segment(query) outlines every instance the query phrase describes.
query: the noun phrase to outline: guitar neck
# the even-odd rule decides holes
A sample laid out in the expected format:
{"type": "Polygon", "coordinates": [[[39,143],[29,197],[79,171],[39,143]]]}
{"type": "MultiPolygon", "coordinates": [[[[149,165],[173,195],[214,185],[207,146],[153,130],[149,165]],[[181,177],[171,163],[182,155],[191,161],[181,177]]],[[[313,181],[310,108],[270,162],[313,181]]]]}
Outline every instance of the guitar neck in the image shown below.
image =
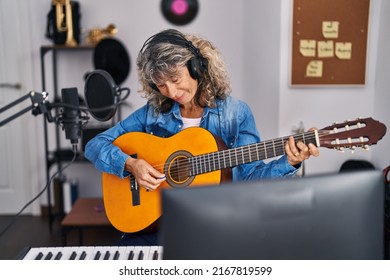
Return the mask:
{"type": "MultiPolygon", "coordinates": [[[[290,136],[285,136],[287,137],[278,138],[235,148],[200,155],[189,158],[191,169],[190,175],[193,176],[226,168],[231,168],[239,165],[284,155],[286,153],[285,146],[290,136]]],[[[317,133],[316,131],[311,131],[293,135],[296,142],[300,141],[306,144],[311,143],[319,147],[317,133]]]]}

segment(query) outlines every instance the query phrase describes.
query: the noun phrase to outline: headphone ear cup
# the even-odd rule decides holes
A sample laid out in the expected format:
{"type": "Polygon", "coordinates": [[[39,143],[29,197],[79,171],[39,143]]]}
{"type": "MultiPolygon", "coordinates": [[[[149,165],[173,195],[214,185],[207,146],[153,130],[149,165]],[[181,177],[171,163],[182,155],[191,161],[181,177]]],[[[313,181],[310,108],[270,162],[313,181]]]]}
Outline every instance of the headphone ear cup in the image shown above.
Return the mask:
{"type": "Polygon", "coordinates": [[[199,59],[195,58],[193,58],[188,61],[188,69],[190,74],[193,79],[198,80],[201,76],[202,71],[201,68],[199,61],[199,59]]]}

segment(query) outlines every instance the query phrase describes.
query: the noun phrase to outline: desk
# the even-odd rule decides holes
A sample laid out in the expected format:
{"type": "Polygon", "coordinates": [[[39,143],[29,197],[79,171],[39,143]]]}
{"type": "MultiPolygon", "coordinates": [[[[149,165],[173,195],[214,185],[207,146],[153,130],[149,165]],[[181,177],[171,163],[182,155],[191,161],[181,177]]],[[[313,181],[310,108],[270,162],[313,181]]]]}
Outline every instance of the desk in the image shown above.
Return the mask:
{"type": "Polygon", "coordinates": [[[104,210],[103,204],[103,200],[100,198],[79,198],[74,204],[71,210],[65,217],[61,222],[61,226],[63,242],[63,245],[66,246],[67,240],[67,234],[73,229],[79,229],[79,240],[80,246],[83,245],[83,228],[100,227],[110,227],[112,226],[108,219],[104,210]]]}

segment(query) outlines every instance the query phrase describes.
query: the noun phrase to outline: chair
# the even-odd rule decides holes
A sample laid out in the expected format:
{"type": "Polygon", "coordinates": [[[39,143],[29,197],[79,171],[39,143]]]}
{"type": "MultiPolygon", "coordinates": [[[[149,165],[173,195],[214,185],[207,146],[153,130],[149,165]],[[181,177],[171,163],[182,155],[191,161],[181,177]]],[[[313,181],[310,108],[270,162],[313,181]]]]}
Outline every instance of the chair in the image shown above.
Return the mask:
{"type": "Polygon", "coordinates": [[[355,171],[368,170],[374,170],[375,168],[375,166],[370,162],[366,160],[346,160],[341,166],[339,170],[340,173],[345,172],[355,171]]]}

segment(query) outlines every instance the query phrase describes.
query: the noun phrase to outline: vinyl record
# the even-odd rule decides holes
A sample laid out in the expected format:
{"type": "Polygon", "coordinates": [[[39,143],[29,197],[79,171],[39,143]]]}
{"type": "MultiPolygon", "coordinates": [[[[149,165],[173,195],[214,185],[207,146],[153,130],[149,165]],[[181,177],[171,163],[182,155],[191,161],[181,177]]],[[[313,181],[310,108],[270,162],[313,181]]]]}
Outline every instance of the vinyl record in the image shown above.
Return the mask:
{"type": "Polygon", "coordinates": [[[162,0],[161,5],[161,9],[164,16],[168,21],[176,25],[184,25],[190,23],[196,16],[198,12],[198,0],[162,0]]]}

